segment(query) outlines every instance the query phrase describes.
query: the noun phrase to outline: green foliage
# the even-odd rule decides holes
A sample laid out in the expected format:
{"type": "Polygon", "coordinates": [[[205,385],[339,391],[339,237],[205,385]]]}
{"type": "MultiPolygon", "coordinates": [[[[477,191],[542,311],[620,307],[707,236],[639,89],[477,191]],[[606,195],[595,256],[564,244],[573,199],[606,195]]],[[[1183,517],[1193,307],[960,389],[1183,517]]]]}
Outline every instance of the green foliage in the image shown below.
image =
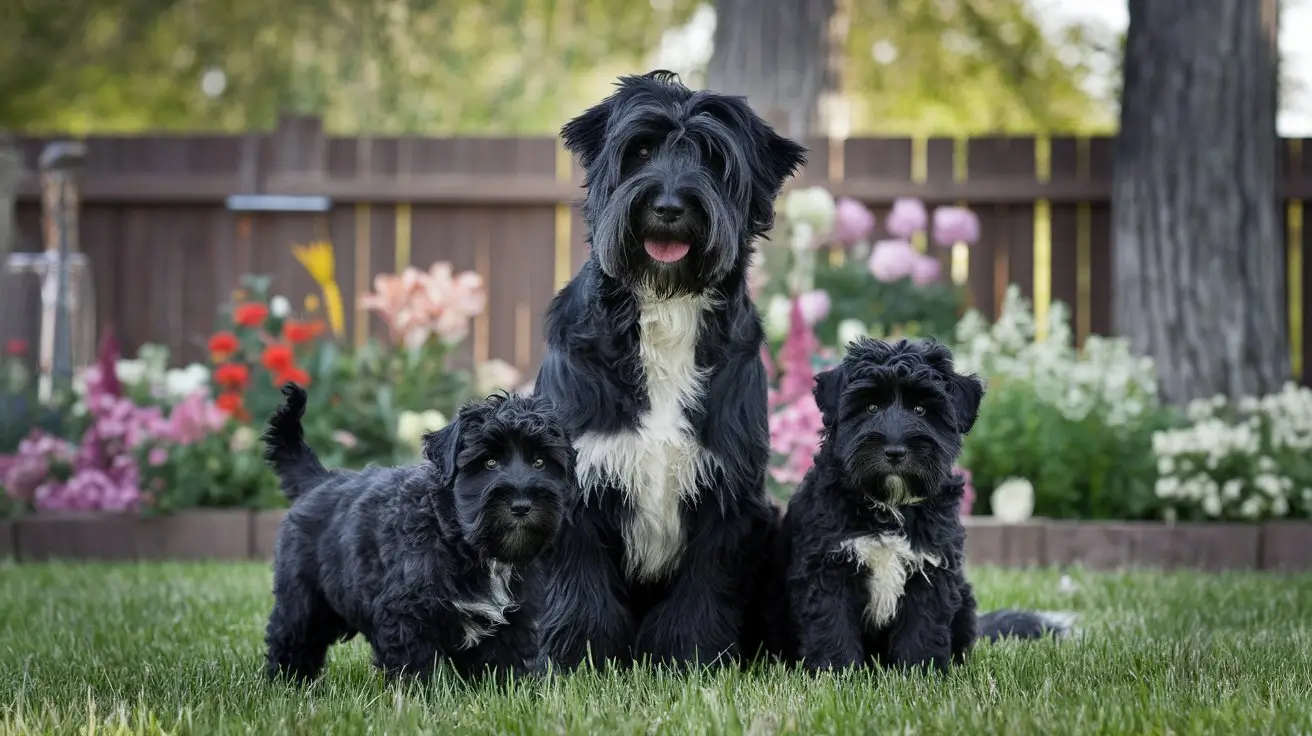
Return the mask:
{"type": "Polygon", "coordinates": [[[1083,519],[1158,519],[1162,507],[1155,493],[1156,467],[1152,451],[1153,432],[1172,426],[1172,416],[1163,408],[1146,411],[1126,425],[1111,427],[1103,413],[1095,412],[1073,419],[1039,396],[1032,384],[1010,380],[991,381],[976,425],[968,437],[960,462],[972,472],[974,485],[981,490],[975,513],[989,513],[988,493],[1009,478],[1026,478],[1034,487],[1034,514],[1041,517],[1083,519]]]}
{"type": "Polygon", "coordinates": [[[279,489],[277,481],[264,462],[255,429],[230,421],[223,430],[188,446],[175,446],[168,451],[168,460],[158,465],[150,465],[148,453],[142,452],[140,459],[144,490],[151,495],[150,503],[145,506],[145,511],[150,514],[170,512],[193,508],[278,508],[286,506],[286,501],[279,489]]]}

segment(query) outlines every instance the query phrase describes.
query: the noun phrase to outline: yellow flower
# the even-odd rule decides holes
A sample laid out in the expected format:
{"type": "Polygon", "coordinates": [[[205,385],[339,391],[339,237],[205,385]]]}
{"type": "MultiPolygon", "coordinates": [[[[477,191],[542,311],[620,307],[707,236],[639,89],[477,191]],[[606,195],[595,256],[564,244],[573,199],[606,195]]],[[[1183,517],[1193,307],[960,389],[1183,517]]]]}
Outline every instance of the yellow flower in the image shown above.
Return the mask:
{"type": "Polygon", "coordinates": [[[312,314],[317,312],[320,307],[320,300],[318,296],[314,294],[309,294],[305,297],[304,306],[306,311],[312,314]]]}
{"type": "MultiPolygon", "coordinates": [[[[322,290],[326,305],[328,321],[335,335],[341,335],[344,330],[344,312],[341,294],[335,279],[335,258],[332,244],[326,240],[304,245],[292,247],[293,255],[302,265],[322,290]]],[[[307,298],[307,310],[310,304],[307,298]]]]}

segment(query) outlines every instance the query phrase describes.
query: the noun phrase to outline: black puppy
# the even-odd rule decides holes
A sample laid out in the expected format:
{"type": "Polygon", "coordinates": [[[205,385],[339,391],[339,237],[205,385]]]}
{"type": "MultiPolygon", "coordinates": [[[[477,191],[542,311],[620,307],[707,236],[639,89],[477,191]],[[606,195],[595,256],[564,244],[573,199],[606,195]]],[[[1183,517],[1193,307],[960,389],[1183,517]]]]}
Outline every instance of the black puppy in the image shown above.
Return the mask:
{"type": "Polygon", "coordinates": [[[774,618],[788,628],[773,633],[772,648],[810,668],[842,667],[876,660],[890,666],[930,666],[941,671],[965,658],[977,637],[1063,635],[1071,622],[1068,614],[997,610],[976,620],[976,601],[963,570],[965,531],[958,513],[965,482],[950,472],[965,435],[975,424],[984,388],[978,377],[956,373],[949,349],[933,341],[888,343],[865,338],[850,344],[842,364],[817,376],[814,393],[823,418],[822,444],[814,465],[789,503],[776,549],[776,568],[784,573],[788,614],[774,618]]]}
{"type": "Polygon", "coordinates": [[[678,663],[731,661],[748,643],[744,622],[774,513],[763,490],[769,453],[765,370],[759,355],[764,333],[744,281],[754,239],[771,228],[774,202],[785,179],[804,163],[804,148],[774,132],[741,98],[688,89],[670,72],[621,78],[613,95],[563,126],[564,143],[586,169],[586,197],[582,209],[591,249],[588,261],[552,302],[546,318],[547,349],[535,388],[559,406],[578,451],[579,492],[568,507],[569,522],[553,555],[543,621],[544,645],[557,664],[572,667],[591,655],[598,661],[628,662],[637,656],[678,663]]]}
{"type": "Polygon", "coordinates": [[[274,567],[274,605],[266,632],[268,675],[308,680],[318,675],[330,645],[361,633],[373,647],[375,663],[389,675],[429,673],[439,655],[448,658],[460,674],[475,675],[492,666],[499,674],[533,672],[542,665],[533,601],[524,592],[538,574],[538,557],[554,538],[562,520],[564,495],[572,482],[573,450],[546,399],[497,395],[462,407],[450,426],[424,437],[426,464],[409,467],[368,467],[360,471],[326,470],[304,441],[301,420],[306,406],[306,391],[290,383],[282,389],[287,401],[272,417],[264,437],[267,457],[293,504],[279,530],[274,567]]]}

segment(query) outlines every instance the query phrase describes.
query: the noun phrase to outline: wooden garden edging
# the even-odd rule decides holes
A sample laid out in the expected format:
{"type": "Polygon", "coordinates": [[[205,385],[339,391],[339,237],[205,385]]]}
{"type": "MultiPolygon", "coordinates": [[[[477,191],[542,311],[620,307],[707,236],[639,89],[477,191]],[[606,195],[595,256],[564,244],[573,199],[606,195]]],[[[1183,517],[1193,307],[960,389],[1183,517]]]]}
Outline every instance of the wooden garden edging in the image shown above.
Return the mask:
{"type": "MultiPolygon", "coordinates": [[[[1020,524],[1003,524],[987,517],[968,517],[967,559],[970,564],[1017,568],[1080,565],[1093,570],[1138,567],[1162,569],[1312,571],[1312,522],[1293,521],[1256,524],[1168,524],[1148,522],[1092,522],[1042,519],[1020,524]]],[[[89,513],[42,513],[0,522],[0,559],[9,558],[24,562],[51,560],[271,560],[278,528],[286,511],[210,510],[206,509],[153,517],[89,513]]]]}

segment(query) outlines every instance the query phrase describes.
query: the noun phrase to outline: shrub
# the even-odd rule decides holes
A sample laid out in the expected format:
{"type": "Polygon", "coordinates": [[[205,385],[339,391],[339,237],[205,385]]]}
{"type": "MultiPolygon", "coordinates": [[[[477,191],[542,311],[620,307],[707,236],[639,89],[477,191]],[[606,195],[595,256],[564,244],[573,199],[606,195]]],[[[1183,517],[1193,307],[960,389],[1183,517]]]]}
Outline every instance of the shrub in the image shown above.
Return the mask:
{"type": "Polygon", "coordinates": [[[1000,318],[990,327],[979,314],[971,312],[957,325],[957,368],[979,373],[989,384],[976,426],[967,438],[961,462],[970,468],[982,500],[1009,478],[1027,478],[1034,486],[1034,513],[1041,516],[1101,519],[1151,518],[1161,511],[1154,488],[1157,464],[1152,454],[1153,433],[1171,426],[1175,416],[1157,401],[1155,372],[1151,360],[1132,356],[1125,340],[1090,336],[1081,352],[1074,348],[1066,306],[1053,303],[1045,341],[1036,341],[1034,315],[1014,284],[1008,289],[1000,318]]]}
{"type": "Polygon", "coordinates": [[[1188,424],[1154,434],[1152,444],[1159,476],[1155,488],[1157,496],[1176,517],[1194,520],[1254,520],[1312,515],[1312,390],[1290,383],[1281,392],[1263,397],[1229,401],[1223,396],[1191,402],[1187,410],[1188,424]]]}

